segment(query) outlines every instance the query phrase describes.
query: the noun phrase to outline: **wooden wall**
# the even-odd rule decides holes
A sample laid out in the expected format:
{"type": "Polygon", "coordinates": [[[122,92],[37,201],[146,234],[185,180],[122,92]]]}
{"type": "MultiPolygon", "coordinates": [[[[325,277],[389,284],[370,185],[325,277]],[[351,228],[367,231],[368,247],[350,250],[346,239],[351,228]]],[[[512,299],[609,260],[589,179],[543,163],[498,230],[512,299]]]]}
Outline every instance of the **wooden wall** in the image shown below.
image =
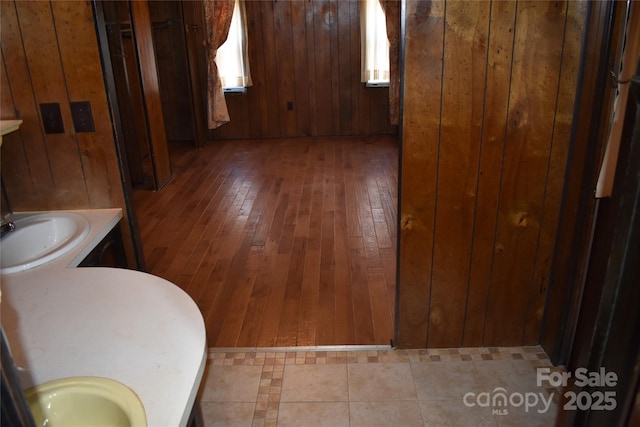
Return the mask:
{"type": "MultiPolygon", "coordinates": [[[[538,344],[568,152],[586,5],[586,1],[455,1],[407,1],[401,182],[398,324],[397,346],[425,347],[538,344]]],[[[19,117],[25,121],[20,131],[5,138],[2,148],[2,181],[13,210],[124,207],[124,202],[90,5],[86,2],[56,1],[46,2],[1,1],[2,63],[0,70],[2,118],[19,117]],[[96,133],[76,134],[71,125],[69,101],[90,100],[96,122],[96,133]],[[66,133],[44,135],[38,103],[60,102],[66,133]]],[[[244,96],[229,96],[232,118],[243,118],[221,128],[216,137],[257,137],[388,132],[387,114],[376,107],[386,102],[386,90],[363,88],[356,76],[359,43],[356,2],[268,2],[249,2],[250,30],[261,44],[250,47],[255,84],[244,96]],[[259,57],[259,50],[271,52],[259,57]],[[286,108],[293,101],[293,112],[286,108]]]]}
{"type": "Polygon", "coordinates": [[[253,84],[245,94],[226,94],[231,121],[212,133],[214,138],[259,138],[305,136],[394,134],[398,127],[389,125],[388,88],[367,88],[360,81],[360,30],[359,1],[317,1],[281,0],[277,1],[246,1],[248,26],[249,56],[253,84]]]}
{"type": "Polygon", "coordinates": [[[408,1],[406,17],[403,138],[401,176],[398,324],[397,344],[401,347],[435,347],[525,345],[538,344],[545,303],[570,142],[572,120],[586,10],[586,1],[408,1]]]}
{"type": "MultiPolygon", "coordinates": [[[[5,137],[1,150],[2,183],[13,211],[124,207],[124,198],[102,72],[91,5],[89,2],[67,1],[42,1],[32,2],[3,0],[0,4],[1,11],[2,65],[0,69],[2,94],[1,118],[22,118],[23,123],[19,131],[5,137]],[[90,101],[95,123],[95,133],[75,133],[72,122],[69,104],[74,101],[90,101]],[[64,127],[64,133],[45,135],[39,106],[43,103],[59,103],[64,127]]],[[[123,227],[127,249],[130,256],[132,251],[127,229],[123,227]]]]}

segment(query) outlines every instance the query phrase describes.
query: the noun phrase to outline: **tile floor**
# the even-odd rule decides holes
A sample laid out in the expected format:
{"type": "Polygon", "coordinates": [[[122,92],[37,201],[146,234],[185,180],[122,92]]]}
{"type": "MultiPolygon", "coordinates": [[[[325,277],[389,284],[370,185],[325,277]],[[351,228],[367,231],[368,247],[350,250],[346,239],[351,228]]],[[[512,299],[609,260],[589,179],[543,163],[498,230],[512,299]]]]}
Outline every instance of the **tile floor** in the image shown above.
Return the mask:
{"type": "Polygon", "coordinates": [[[541,347],[473,348],[416,350],[398,350],[380,347],[376,348],[251,349],[211,349],[199,396],[206,426],[295,427],[458,426],[552,426],[557,415],[560,391],[543,383],[538,387],[536,369],[544,366],[555,371],[541,347]]]}

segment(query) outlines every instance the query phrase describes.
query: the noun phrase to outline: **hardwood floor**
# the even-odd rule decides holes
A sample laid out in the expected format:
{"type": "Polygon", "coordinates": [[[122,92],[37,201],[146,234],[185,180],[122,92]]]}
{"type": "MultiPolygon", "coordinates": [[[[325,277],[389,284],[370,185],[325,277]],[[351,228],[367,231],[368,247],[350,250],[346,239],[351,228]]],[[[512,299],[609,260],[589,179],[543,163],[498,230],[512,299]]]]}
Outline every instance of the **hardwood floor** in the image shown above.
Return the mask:
{"type": "Polygon", "coordinates": [[[193,297],[205,318],[209,347],[255,347],[366,344],[389,344],[393,336],[395,294],[398,148],[396,136],[377,136],[236,141],[214,141],[199,150],[177,146],[172,147],[172,162],[176,178],[159,192],[135,191],[135,201],[148,271],[176,283],[193,297]]]}

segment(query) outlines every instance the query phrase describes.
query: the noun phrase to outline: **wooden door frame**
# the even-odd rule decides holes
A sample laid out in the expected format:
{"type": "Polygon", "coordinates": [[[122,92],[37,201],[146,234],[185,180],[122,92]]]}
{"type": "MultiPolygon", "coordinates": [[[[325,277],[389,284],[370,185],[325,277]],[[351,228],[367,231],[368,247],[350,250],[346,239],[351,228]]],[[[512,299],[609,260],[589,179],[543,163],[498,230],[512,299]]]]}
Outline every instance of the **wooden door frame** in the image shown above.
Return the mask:
{"type": "MultiPolygon", "coordinates": [[[[617,376],[616,384],[605,387],[577,386],[571,385],[567,391],[575,393],[613,392],[616,406],[607,410],[580,409],[562,412],[563,425],[627,425],[638,392],[640,359],[640,313],[637,305],[640,298],[640,289],[636,282],[640,273],[640,163],[640,77],[632,81],[629,97],[615,179],[615,185],[612,196],[599,202],[593,245],[589,262],[584,292],[584,299],[577,323],[576,337],[568,365],[569,373],[584,367],[590,372],[598,372],[602,369],[617,376]]],[[[638,400],[636,409],[640,409],[638,400]]]]}
{"type": "Polygon", "coordinates": [[[603,156],[615,93],[615,88],[609,73],[620,60],[626,13],[626,1],[607,0],[599,2],[589,2],[582,56],[581,73],[578,83],[570,150],[566,174],[561,214],[556,237],[556,244],[541,334],[540,343],[554,364],[566,364],[569,360],[574,341],[583,295],[598,210],[598,200],[593,197],[603,156]]]}
{"type": "Polygon", "coordinates": [[[206,101],[203,95],[201,72],[202,64],[201,59],[204,52],[204,47],[199,39],[205,39],[202,35],[206,34],[206,28],[204,22],[204,13],[202,2],[198,1],[180,1],[180,11],[184,28],[184,37],[186,57],[185,66],[189,75],[190,99],[192,107],[193,117],[193,124],[195,139],[195,147],[200,148],[207,142],[206,105],[206,101]]]}
{"type": "Polygon", "coordinates": [[[123,132],[113,70],[109,50],[108,39],[103,11],[97,0],[92,0],[92,6],[101,61],[101,64],[112,128],[123,191],[126,215],[133,248],[133,254],[136,269],[146,272],[146,266],[143,249],[134,202],[132,186],[130,180],[125,146],[123,138],[123,132]]]}

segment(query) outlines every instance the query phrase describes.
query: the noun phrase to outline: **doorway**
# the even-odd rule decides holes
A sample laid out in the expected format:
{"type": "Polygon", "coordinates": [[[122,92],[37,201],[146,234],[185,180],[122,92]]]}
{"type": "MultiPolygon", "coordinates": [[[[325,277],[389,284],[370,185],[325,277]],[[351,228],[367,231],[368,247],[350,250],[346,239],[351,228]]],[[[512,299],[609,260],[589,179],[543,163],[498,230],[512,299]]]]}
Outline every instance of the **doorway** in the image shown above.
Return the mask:
{"type": "MultiPolygon", "coordinates": [[[[136,190],[129,203],[136,209],[148,272],[175,282],[194,298],[207,321],[209,346],[389,345],[393,337],[395,286],[398,157],[397,126],[388,125],[388,88],[367,88],[360,82],[359,59],[359,43],[348,43],[350,51],[335,55],[337,39],[359,40],[357,3],[339,4],[349,10],[325,10],[317,2],[301,3],[248,2],[248,9],[254,12],[250,38],[262,44],[251,49],[254,85],[243,96],[227,95],[232,122],[208,134],[208,144],[189,144],[190,138],[172,137],[171,126],[163,109],[165,133],[173,178],[158,191],[136,190]],[[287,55],[279,49],[275,54],[276,40],[303,41],[291,54],[299,59],[273,60],[287,55]],[[342,28],[324,17],[341,11],[354,14],[342,28]],[[289,27],[274,32],[274,21],[286,16],[289,27]],[[271,67],[292,71],[273,80],[275,73],[271,67]],[[308,12],[318,16],[313,22],[300,21],[308,12]],[[264,30],[275,39],[268,41],[259,36],[264,30]],[[309,43],[318,42],[318,49],[308,49],[309,43]],[[315,79],[326,72],[335,77],[315,79]],[[303,300],[312,302],[304,306],[295,303],[303,300]],[[281,316],[266,316],[268,310],[281,316]]],[[[165,43],[174,44],[178,35],[170,35],[176,3],[196,8],[201,2],[150,2],[149,16],[159,16],[157,26],[167,33],[165,43]]],[[[172,49],[156,52],[160,98],[189,97],[183,91],[188,85],[168,96],[163,93],[162,60],[172,49]]],[[[165,80],[190,79],[192,85],[201,69],[187,67],[188,72],[165,80]]],[[[194,34],[201,34],[201,28],[190,28],[194,34]]],[[[198,114],[190,114],[197,127],[198,114]]],[[[197,131],[190,134],[198,141],[197,131]]]]}
{"type": "Polygon", "coordinates": [[[160,1],[142,2],[105,1],[96,3],[98,22],[106,31],[102,55],[109,55],[115,90],[119,106],[119,118],[122,134],[121,141],[126,154],[127,176],[134,189],[159,190],[172,178],[170,145],[202,146],[205,136],[202,119],[203,109],[199,86],[201,67],[198,61],[199,51],[195,47],[189,29],[193,28],[191,21],[200,17],[193,13],[195,2],[160,1]]]}

